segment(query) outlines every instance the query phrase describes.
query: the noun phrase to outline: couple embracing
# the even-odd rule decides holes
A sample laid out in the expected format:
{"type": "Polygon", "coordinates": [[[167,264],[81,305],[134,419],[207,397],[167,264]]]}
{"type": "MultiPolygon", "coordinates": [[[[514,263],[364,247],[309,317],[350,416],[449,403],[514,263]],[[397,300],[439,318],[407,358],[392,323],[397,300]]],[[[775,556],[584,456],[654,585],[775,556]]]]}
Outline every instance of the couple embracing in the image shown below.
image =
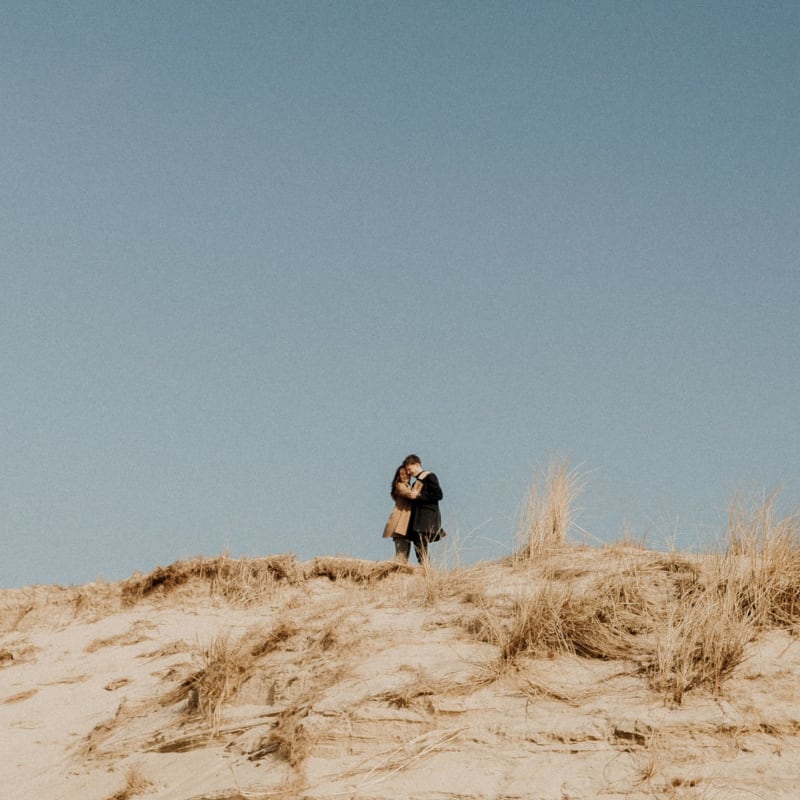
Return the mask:
{"type": "Polygon", "coordinates": [[[391,496],[396,504],[384,529],[383,538],[393,538],[395,546],[395,558],[407,564],[412,543],[418,562],[422,564],[427,562],[427,548],[430,541],[437,541],[446,535],[441,526],[441,517],[438,503],[442,499],[443,495],[437,476],[431,472],[423,470],[419,457],[413,454],[406,457],[394,476],[391,489],[391,496]]]}

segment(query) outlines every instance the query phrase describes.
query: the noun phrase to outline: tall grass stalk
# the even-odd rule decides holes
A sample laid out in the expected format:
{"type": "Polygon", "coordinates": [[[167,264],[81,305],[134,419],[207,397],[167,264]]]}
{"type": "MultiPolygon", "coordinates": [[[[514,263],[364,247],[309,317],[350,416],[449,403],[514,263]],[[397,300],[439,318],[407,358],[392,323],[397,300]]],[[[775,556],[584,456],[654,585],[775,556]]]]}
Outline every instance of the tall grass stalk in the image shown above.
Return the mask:
{"type": "Polygon", "coordinates": [[[209,646],[203,653],[205,664],[190,680],[190,688],[188,710],[199,712],[209,726],[212,736],[218,731],[224,706],[239,690],[252,663],[252,657],[240,642],[233,645],[226,634],[214,638],[209,646]]]}
{"type": "Polygon", "coordinates": [[[728,579],[738,583],[741,607],[753,617],[755,623],[761,630],[774,626],[796,628],[800,622],[800,512],[781,519],[776,519],[775,508],[778,493],[772,493],[751,510],[740,496],[732,503],[728,523],[728,557],[733,563],[728,579]]]}
{"type": "Polygon", "coordinates": [[[746,645],[754,638],[756,630],[752,615],[742,609],[738,583],[725,578],[731,563],[724,557],[712,564],[705,585],[692,595],[674,599],[667,610],[667,618],[656,634],[655,653],[648,670],[651,685],[677,704],[681,703],[686,692],[697,687],[707,687],[716,697],[720,694],[724,682],[743,659],[746,645]]]}
{"type": "Polygon", "coordinates": [[[585,487],[585,479],[578,471],[570,468],[567,458],[551,462],[544,473],[534,478],[522,505],[518,527],[518,542],[517,559],[523,561],[542,558],[556,551],[565,544],[567,535],[574,522],[575,515],[574,502],[585,487]]]}

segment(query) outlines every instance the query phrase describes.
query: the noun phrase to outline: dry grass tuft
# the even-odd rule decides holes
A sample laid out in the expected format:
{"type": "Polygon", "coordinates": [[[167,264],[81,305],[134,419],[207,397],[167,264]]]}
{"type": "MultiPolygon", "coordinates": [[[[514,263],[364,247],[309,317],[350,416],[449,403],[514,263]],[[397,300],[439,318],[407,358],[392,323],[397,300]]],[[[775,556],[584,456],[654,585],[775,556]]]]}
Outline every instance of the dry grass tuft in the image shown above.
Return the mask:
{"type": "Polygon", "coordinates": [[[264,655],[274,651],[298,633],[298,628],[295,623],[287,619],[280,619],[275,624],[266,634],[254,638],[255,642],[250,645],[249,655],[253,658],[259,658],[264,655]]]}
{"type": "MultiPolygon", "coordinates": [[[[601,576],[576,566],[564,566],[551,549],[535,561],[525,561],[529,582],[513,597],[484,595],[480,611],[463,619],[463,624],[474,636],[499,648],[500,673],[522,656],[547,657],[567,653],[589,658],[631,661],[670,702],[681,703],[687,691],[703,688],[718,696],[725,682],[744,657],[746,647],[758,631],[777,626],[796,628],[800,614],[800,528],[797,515],[776,522],[770,501],[749,514],[738,505],[731,515],[730,548],[725,554],[692,559],[680,554],[665,555],[606,550],[607,568],[601,576]]],[[[536,545],[526,553],[543,550],[536,545]]]]}
{"type": "Polygon", "coordinates": [[[0,633],[19,632],[44,624],[52,627],[60,625],[65,626],[79,619],[99,620],[120,609],[121,588],[119,584],[98,581],[75,587],[64,587],[56,585],[39,585],[17,589],[0,589],[0,633]]]}
{"type": "Polygon", "coordinates": [[[270,705],[283,701],[288,705],[281,713],[274,732],[267,744],[270,751],[279,750],[293,766],[302,760],[303,714],[300,710],[311,708],[320,695],[341,677],[349,662],[351,650],[361,639],[358,628],[328,607],[328,613],[317,618],[312,615],[302,619],[285,614],[265,630],[250,630],[234,642],[229,636],[217,636],[200,653],[203,664],[160,700],[161,705],[184,703],[184,712],[191,717],[198,718],[207,726],[209,735],[213,738],[223,731],[223,716],[226,706],[252,691],[263,692],[263,686],[271,684],[267,692],[270,705]]]}
{"type": "Polygon", "coordinates": [[[132,645],[137,644],[150,638],[146,632],[153,628],[153,624],[146,620],[137,620],[127,632],[104,638],[95,640],[86,646],[85,652],[90,653],[109,646],[132,645]]]}
{"type": "Polygon", "coordinates": [[[727,581],[735,583],[743,613],[751,615],[758,629],[765,629],[776,626],[795,629],[800,621],[800,513],[795,513],[781,520],[775,519],[775,504],[778,496],[774,493],[750,510],[740,497],[735,500],[729,513],[727,557],[737,565],[728,569],[724,577],[727,581]]]}
{"type": "Polygon", "coordinates": [[[566,543],[567,535],[574,522],[574,503],[586,484],[584,477],[575,470],[570,469],[566,458],[550,464],[544,474],[534,479],[522,506],[518,528],[518,550],[515,558],[524,562],[541,558],[556,551],[566,543]]]}
{"type": "Polygon", "coordinates": [[[565,610],[572,602],[570,587],[553,583],[545,583],[528,594],[513,601],[511,606],[507,624],[503,625],[492,624],[487,626],[487,630],[495,641],[487,640],[499,647],[502,662],[506,663],[511,662],[521,653],[547,657],[570,650],[570,643],[564,623],[565,619],[565,610]]]}
{"type": "Polygon", "coordinates": [[[272,596],[273,592],[281,585],[293,585],[299,583],[303,577],[301,567],[293,555],[284,554],[272,557],[253,559],[245,558],[234,560],[228,558],[220,559],[219,569],[214,572],[211,582],[211,595],[222,597],[233,605],[246,607],[259,603],[272,596]]]}
{"type": "Polygon", "coordinates": [[[433,677],[420,667],[413,671],[412,678],[403,685],[395,689],[377,695],[375,699],[382,701],[396,708],[410,708],[421,707],[428,711],[431,711],[431,698],[452,695],[462,695],[469,694],[479,687],[491,682],[491,679],[484,676],[476,676],[468,680],[456,680],[449,678],[433,677]]]}
{"type": "Polygon", "coordinates": [[[415,570],[412,581],[408,585],[407,593],[409,598],[428,606],[434,606],[440,603],[452,600],[466,604],[477,604],[481,602],[485,591],[486,577],[481,564],[470,567],[455,567],[451,569],[441,569],[428,562],[415,570]]]}
{"type": "Polygon", "coordinates": [[[308,579],[312,578],[325,577],[332,581],[338,581],[343,580],[355,583],[372,584],[396,573],[409,574],[413,572],[413,568],[406,564],[392,561],[386,561],[376,562],[357,559],[338,557],[318,557],[305,565],[304,576],[308,579]]]}
{"type": "Polygon", "coordinates": [[[224,555],[213,559],[198,558],[174,563],[166,567],[158,567],[147,575],[135,575],[120,584],[123,603],[130,605],[150,596],[166,596],[184,586],[196,583],[205,585],[211,595],[221,597],[231,604],[246,607],[270,598],[277,587],[284,585],[297,585],[308,579],[323,577],[332,580],[371,585],[395,574],[411,574],[414,570],[411,566],[391,561],[376,562],[343,557],[320,557],[301,565],[292,554],[284,554],[271,557],[232,559],[224,555]]]}
{"type": "Polygon", "coordinates": [[[719,696],[724,682],[743,659],[746,645],[761,631],[774,627],[796,628],[800,619],[800,517],[797,513],[781,520],[776,519],[774,510],[776,495],[772,494],[750,510],[738,497],[730,509],[728,529],[728,549],[724,554],[706,559],[703,573],[682,584],[667,612],[665,624],[658,634],[654,657],[647,668],[652,684],[663,691],[674,703],[680,703],[686,691],[702,686],[719,696]]]}
{"type": "Polygon", "coordinates": [[[0,631],[5,632],[16,631],[22,622],[36,607],[35,603],[23,599],[3,609],[0,615],[0,631]]]}
{"type": "Polygon", "coordinates": [[[710,588],[688,602],[677,603],[670,608],[666,624],[658,634],[653,659],[646,669],[653,687],[662,692],[674,703],[681,704],[685,692],[698,687],[708,688],[715,696],[719,696],[724,681],[742,660],[745,647],[754,637],[755,629],[751,617],[742,614],[737,602],[736,592],[724,585],[710,588]]]}
{"type": "Polygon", "coordinates": [[[502,663],[511,664],[521,655],[545,657],[568,653],[590,658],[633,660],[647,652],[647,639],[657,627],[663,599],[663,587],[647,582],[647,572],[642,570],[623,570],[603,577],[589,576],[588,581],[579,570],[574,580],[541,578],[510,602],[485,606],[478,614],[465,619],[468,629],[482,640],[498,646],[502,663]]]}
{"type": "Polygon", "coordinates": [[[205,665],[183,684],[188,691],[187,708],[188,713],[198,712],[205,720],[210,727],[212,736],[216,734],[220,724],[223,705],[236,695],[247,676],[253,660],[242,643],[232,644],[226,635],[214,638],[203,654],[205,665]]]}
{"type": "Polygon", "coordinates": [[[132,766],[128,768],[126,775],[126,782],[124,787],[109,797],[108,800],[130,800],[134,797],[142,794],[146,792],[153,786],[152,782],[146,779],[141,772],[139,766],[132,766]]]}
{"type": "MultiPolygon", "coordinates": [[[[357,796],[365,796],[363,792],[370,791],[369,787],[382,783],[391,775],[407,771],[428,757],[444,750],[458,749],[453,745],[465,732],[465,728],[454,728],[452,729],[438,729],[426,732],[403,743],[403,745],[383,752],[348,770],[341,775],[345,778],[351,778],[360,775],[364,775],[357,787],[357,796]]],[[[375,796],[371,791],[369,797],[375,796]]]]}
{"type": "Polygon", "coordinates": [[[161,700],[162,705],[171,705],[178,702],[186,702],[185,709],[189,715],[199,715],[207,724],[213,737],[219,729],[224,706],[238,694],[244,684],[254,673],[259,659],[278,649],[297,633],[296,624],[282,618],[265,632],[248,631],[238,642],[231,642],[230,637],[226,635],[215,637],[207,648],[201,651],[203,665],[161,700]]]}
{"type": "Polygon", "coordinates": [[[290,707],[279,715],[276,724],[267,739],[268,745],[272,747],[278,755],[295,768],[299,767],[309,754],[311,746],[306,720],[312,708],[311,702],[290,707]]]}
{"type": "Polygon", "coordinates": [[[232,602],[247,605],[260,601],[269,596],[277,584],[285,583],[292,584],[302,581],[304,572],[292,554],[285,554],[255,559],[231,559],[226,556],[209,559],[200,558],[177,562],[167,567],[158,567],[147,576],[134,576],[121,583],[123,601],[130,605],[152,594],[166,595],[193,580],[207,583],[212,594],[220,596],[232,602]]]}

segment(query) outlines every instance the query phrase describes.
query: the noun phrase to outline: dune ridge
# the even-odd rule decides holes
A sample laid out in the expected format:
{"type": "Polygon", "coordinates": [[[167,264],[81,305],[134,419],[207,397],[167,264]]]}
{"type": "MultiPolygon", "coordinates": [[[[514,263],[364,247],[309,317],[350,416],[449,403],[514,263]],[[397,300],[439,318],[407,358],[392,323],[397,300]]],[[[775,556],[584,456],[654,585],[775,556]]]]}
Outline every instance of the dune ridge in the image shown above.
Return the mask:
{"type": "Polygon", "coordinates": [[[800,614],[796,518],[775,522],[763,509],[731,517],[733,534],[725,554],[659,553],[626,543],[593,548],[537,538],[506,559],[464,567],[420,567],[347,558],[320,558],[301,564],[291,554],[249,559],[196,558],[113,583],[0,591],[0,709],[6,796],[99,800],[240,800],[244,798],[541,798],[796,798],[800,777],[800,652],[795,635],[800,614]]]}

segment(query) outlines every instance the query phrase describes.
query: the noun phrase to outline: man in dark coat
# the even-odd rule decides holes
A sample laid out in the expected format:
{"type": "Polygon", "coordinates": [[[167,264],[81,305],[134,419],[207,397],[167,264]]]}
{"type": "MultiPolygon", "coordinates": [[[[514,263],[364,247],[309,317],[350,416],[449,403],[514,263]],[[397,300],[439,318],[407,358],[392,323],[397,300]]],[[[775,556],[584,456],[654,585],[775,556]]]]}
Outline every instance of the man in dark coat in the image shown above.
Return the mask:
{"type": "Polygon", "coordinates": [[[420,492],[412,502],[412,511],[407,536],[414,544],[417,559],[420,564],[427,563],[427,552],[428,544],[432,541],[437,541],[446,535],[442,529],[439,502],[443,497],[443,493],[436,475],[428,471],[423,471],[419,457],[413,454],[404,458],[403,465],[409,474],[422,485],[420,492]]]}

